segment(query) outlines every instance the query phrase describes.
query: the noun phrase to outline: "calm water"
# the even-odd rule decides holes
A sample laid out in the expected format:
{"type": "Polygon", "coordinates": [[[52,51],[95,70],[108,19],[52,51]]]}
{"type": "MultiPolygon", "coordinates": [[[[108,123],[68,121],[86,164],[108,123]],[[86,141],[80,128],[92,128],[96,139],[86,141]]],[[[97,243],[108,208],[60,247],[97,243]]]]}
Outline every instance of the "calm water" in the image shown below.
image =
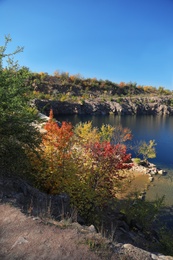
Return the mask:
{"type": "Polygon", "coordinates": [[[149,140],[154,139],[158,145],[156,147],[157,157],[149,161],[156,164],[157,166],[167,170],[167,176],[156,177],[154,182],[151,186],[146,196],[150,199],[160,196],[165,195],[166,199],[165,201],[167,205],[173,205],[173,117],[161,116],[116,116],[112,115],[106,116],[82,116],[74,115],[72,116],[61,116],[57,118],[60,122],[64,120],[70,122],[74,125],[80,122],[92,121],[94,126],[100,127],[103,124],[109,124],[113,126],[119,125],[130,128],[132,132],[133,136],[132,145],[141,140],[144,140],[148,142],[149,140]]]}

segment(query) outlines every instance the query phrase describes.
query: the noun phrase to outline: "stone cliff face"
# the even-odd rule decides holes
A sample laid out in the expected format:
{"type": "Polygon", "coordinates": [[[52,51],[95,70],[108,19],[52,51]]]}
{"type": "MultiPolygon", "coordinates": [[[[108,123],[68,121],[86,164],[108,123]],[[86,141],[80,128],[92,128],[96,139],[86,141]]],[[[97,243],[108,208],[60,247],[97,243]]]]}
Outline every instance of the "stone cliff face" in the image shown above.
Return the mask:
{"type": "Polygon", "coordinates": [[[129,98],[118,98],[111,101],[100,101],[99,99],[91,100],[87,100],[82,103],[73,103],[66,101],[62,102],[57,100],[58,101],[44,100],[35,100],[35,104],[38,109],[42,112],[48,114],[51,108],[53,109],[55,115],[71,114],[88,115],[104,115],[108,114],[123,115],[173,115],[173,110],[172,97],[141,97],[129,98]]]}

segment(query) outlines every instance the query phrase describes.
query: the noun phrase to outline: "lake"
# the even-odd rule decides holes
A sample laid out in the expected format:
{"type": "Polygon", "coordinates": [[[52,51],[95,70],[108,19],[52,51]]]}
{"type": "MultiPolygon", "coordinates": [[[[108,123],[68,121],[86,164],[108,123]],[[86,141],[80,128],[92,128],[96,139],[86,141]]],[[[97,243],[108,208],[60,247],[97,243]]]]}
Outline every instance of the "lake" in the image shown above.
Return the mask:
{"type": "MultiPolygon", "coordinates": [[[[94,126],[100,127],[103,124],[109,124],[113,126],[119,125],[130,128],[133,136],[132,145],[136,143],[141,140],[147,142],[154,139],[157,144],[156,149],[157,157],[154,159],[148,159],[159,167],[167,171],[167,175],[163,176],[156,176],[154,181],[151,185],[147,193],[147,199],[154,199],[158,196],[165,195],[165,204],[169,206],[173,205],[173,117],[165,116],[117,116],[113,115],[95,116],[81,115],[83,116],[75,115],[66,115],[64,116],[59,116],[56,120],[62,121],[66,121],[70,122],[74,125],[80,122],[92,121],[94,126]]],[[[132,153],[133,157],[135,155],[132,153]]]]}

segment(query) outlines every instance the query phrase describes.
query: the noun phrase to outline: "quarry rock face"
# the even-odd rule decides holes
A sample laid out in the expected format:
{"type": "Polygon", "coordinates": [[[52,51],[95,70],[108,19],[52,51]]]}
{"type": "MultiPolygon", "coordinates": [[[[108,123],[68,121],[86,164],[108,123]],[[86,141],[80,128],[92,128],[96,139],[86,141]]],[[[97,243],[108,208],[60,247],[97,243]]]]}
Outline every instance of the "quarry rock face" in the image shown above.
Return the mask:
{"type": "Polygon", "coordinates": [[[41,100],[37,99],[34,101],[36,106],[40,111],[44,111],[45,114],[49,114],[50,109],[53,109],[54,113],[54,116],[71,114],[88,115],[106,115],[110,114],[121,115],[173,115],[173,108],[169,97],[157,98],[159,97],[151,98],[146,98],[139,97],[129,98],[121,98],[120,100],[116,99],[111,101],[100,101],[99,99],[91,100],[87,100],[82,102],[76,103],[65,101],[61,101],[41,100]]]}

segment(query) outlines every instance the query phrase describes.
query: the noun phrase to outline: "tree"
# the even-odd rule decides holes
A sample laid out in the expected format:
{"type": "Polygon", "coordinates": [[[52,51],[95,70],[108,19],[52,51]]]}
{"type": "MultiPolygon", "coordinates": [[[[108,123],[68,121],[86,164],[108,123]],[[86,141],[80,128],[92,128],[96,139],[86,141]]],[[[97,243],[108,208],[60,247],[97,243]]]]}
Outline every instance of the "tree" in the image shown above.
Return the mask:
{"type": "Polygon", "coordinates": [[[12,53],[6,54],[8,44],[11,40],[10,36],[6,36],[4,46],[0,46],[0,114],[0,137],[1,141],[0,146],[0,173],[4,175],[13,174],[24,174],[27,170],[29,166],[29,160],[27,154],[29,150],[34,150],[39,143],[40,139],[40,135],[38,131],[32,124],[37,118],[37,114],[34,108],[29,107],[29,90],[26,84],[26,75],[25,70],[21,70],[18,64],[15,62],[13,60],[14,55],[22,51],[24,49],[19,47],[12,53]],[[3,67],[4,58],[8,58],[6,67],[3,67]]]}
{"type": "MultiPolygon", "coordinates": [[[[7,55],[6,50],[8,46],[8,43],[12,41],[10,40],[12,40],[10,36],[8,35],[9,36],[5,36],[5,41],[4,46],[0,46],[0,70],[3,70],[3,58],[8,57],[8,64],[10,65],[12,61],[11,57],[18,53],[23,51],[23,47],[19,47],[19,45],[14,52],[8,54],[7,55]]],[[[13,63],[13,67],[10,67],[14,69],[14,65],[13,63]]]]}
{"type": "MultiPolygon", "coordinates": [[[[88,143],[84,152],[85,158],[87,160],[81,160],[81,167],[79,167],[80,171],[77,172],[80,183],[80,187],[75,195],[75,199],[79,196],[77,207],[84,218],[87,218],[87,221],[94,223],[97,226],[99,219],[102,215],[109,202],[116,201],[117,194],[127,187],[127,181],[130,180],[129,172],[123,169],[130,169],[132,164],[126,163],[131,159],[131,155],[126,153],[126,146],[118,144],[119,145],[114,145],[107,141],[102,142],[88,143]]],[[[82,154],[78,157],[81,159],[82,154]]]]}
{"type": "Polygon", "coordinates": [[[155,140],[150,140],[147,144],[144,140],[139,147],[138,151],[140,155],[141,154],[143,157],[144,161],[146,161],[147,163],[148,158],[155,158],[156,156],[156,152],[155,147],[157,144],[156,145],[155,140]]]}
{"type": "Polygon", "coordinates": [[[82,123],[81,121],[78,125],[77,124],[74,130],[75,135],[79,138],[81,143],[85,144],[90,143],[97,142],[111,141],[111,138],[112,140],[115,129],[115,128],[108,124],[106,125],[103,124],[100,129],[92,126],[92,122],[90,121],[82,123]]]}
{"type": "Polygon", "coordinates": [[[106,141],[110,142],[113,136],[113,135],[115,128],[108,124],[106,125],[103,124],[101,127],[100,132],[100,141],[106,141]]]}
{"type": "Polygon", "coordinates": [[[124,128],[120,125],[116,126],[115,126],[112,137],[112,142],[116,144],[121,144],[126,142],[127,141],[132,139],[132,134],[130,129],[126,127],[127,128],[124,128]]]}
{"type": "Polygon", "coordinates": [[[36,157],[36,156],[32,158],[32,162],[36,180],[38,184],[38,186],[48,193],[55,194],[63,192],[67,192],[67,186],[71,185],[70,182],[72,179],[71,173],[73,172],[73,163],[71,155],[72,155],[71,148],[71,139],[73,135],[72,129],[72,125],[64,121],[60,127],[57,123],[53,118],[53,112],[51,109],[49,117],[49,121],[45,124],[44,128],[46,131],[42,138],[42,143],[39,152],[40,158],[36,157]]]}
{"type": "Polygon", "coordinates": [[[100,137],[99,133],[98,128],[92,126],[92,122],[90,120],[89,122],[85,122],[85,123],[80,122],[75,128],[74,132],[78,139],[80,139],[80,142],[85,144],[96,141],[99,141],[100,137]]]}
{"type": "Polygon", "coordinates": [[[126,154],[126,146],[118,144],[116,145],[112,144],[106,141],[101,143],[100,142],[96,142],[87,146],[91,155],[92,166],[90,170],[91,180],[91,190],[93,189],[97,194],[100,201],[101,197],[103,203],[103,198],[106,202],[110,197],[116,197],[116,190],[119,185],[120,187],[120,182],[128,176],[122,174],[119,170],[128,169],[131,167],[131,164],[127,164],[131,158],[131,154],[126,154]],[[104,199],[103,197],[104,193],[104,199]]]}
{"type": "Polygon", "coordinates": [[[165,94],[165,90],[163,86],[162,88],[161,85],[158,89],[159,96],[160,95],[164,95],[165,94]]]}
{"type": "Polygon", "coordinates": [[[114,128],[103,125],[100,130],[97,128],[93,128],[91,122],[80,124],[73,129],[71,123],[63,122],[60,127],[53,118],[53,112],[51,109],[49,119],[45,126],[46,133],[43,137],[40,152],[40,161],[37,157],[33,157],[33,165],[35,169],[35,176],[39,187],[50,194],[59,194],[63,192],[69,194],[72,203],[78,210],[85,220],[93,222],[93,216],[101,213],[105,206],[111,199],[115,199],[120,187],[125,186],[125,181],[129,181],[129,173],[123,170],[131,167],[131,164],[127,163],[132,156],[126,152],[126,146],[123,144],[112,144],[109,140],[113,132],[114,128]],[[109,130],[107,134],[105,130],[109,130]]]}

